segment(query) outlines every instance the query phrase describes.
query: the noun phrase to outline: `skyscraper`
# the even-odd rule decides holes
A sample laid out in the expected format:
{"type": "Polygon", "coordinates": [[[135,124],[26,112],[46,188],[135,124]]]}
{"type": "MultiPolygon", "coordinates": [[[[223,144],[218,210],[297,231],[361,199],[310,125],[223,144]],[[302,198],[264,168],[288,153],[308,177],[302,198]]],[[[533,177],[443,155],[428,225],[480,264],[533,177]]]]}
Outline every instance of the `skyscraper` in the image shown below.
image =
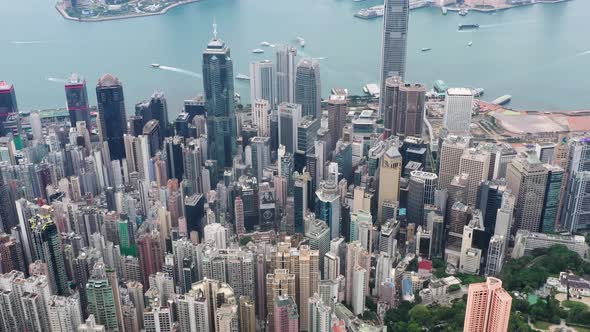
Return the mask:
{"type": "Polygon", "coordinates": [[[61,295],[66,295],[66,291],[68,287],[61,237],[56,225],[50,216],[37,215],[30,220],[32,230],[33,244],[36,258],[42,260],[47,264],[51,288],[54,293],[61,295]]]}
{"type": "Polygon", "coordinates": [[[439,173],[438,171],[439,180],[438,185],[440,189],[447,189],[456,175],[459,175],[460,163],[460,159],[464,152],[469,146],[469,137],[457,136],[452,135],[445,138],[440,151],[439,162],[439,173]]]}
{"type": "Polygon", "coordinates": [[[280,332],[299,332],[299,317],[297,305],[294,300],[293,297],[285,295],[280,295],[274,298],[274,318],[273,331],[280,332]]]}
{"type": "Polygon", "coordinates": [[[384,105],[385,87],[387,78],[394,76],[399,76],[405,79],[407,41],[409,14],[409,0],[386,0],[384,12],[382,46],[380,92],[381,99],[380,106],[380,114],[385,114],[384,105]]]}
{"type": "Polygon", "coordinates": [[[297,148],[297,129],[302,117],[302,106],[298,104],[287,103],[283,103],[278,106],[279,120],[279,144],[285,146],[285,151],[291,154],[293,154],[297,148]]]}
{"type": "Polygon", "coordinates": [[[87,93],[86,82],[82,77],[74,73],[70,76],[66,82],[65,87],[67,106],[69,112],[71,127],[75,128],[78,121],[81,121],[85,122],[87,128],[90,128],[90,121],[88,97],[87,93]]]}
{"type": "Polygon", "coordinates": [[[496,278],[488,277],[486,282],[473,284],[469,285],[468,297],[464,325],[464,332],[506,332],[508,328],[512,298],[508,292],[502,288],[502,281],[496,278]]]}
{"type": "Polygon", "coordinates": [[[415,223],[419,225],[423,225],[425,220],[424,211],[424,204],[434,204],[434,196],[438,178],[437,174],[415,170],[411,172],[408,188],[407,218],[408,222],[415,223]]]}
{"type": "Polygon", "coordinates": [[[544,233],[553,233],[557,224],[558,214],[563,186],[565,178],[564,170],[561,167],[547,164],[543,165],[547,168],[548,174],[544,198],[543,209],[541,219],[541,227],[540,231],[544,233]]]}
{"type": "Polygon", "coordinates": [[[252,174],[262,183],[262,176],[264,168],[270,165],[270,137],[263,137],[257,136],[250,139],[250,142],[252,154],[252,174]]]}
{"type": "Polygon", "coordinates": [[[9,114],[18,112],[15,90],[13,85],[3,81],[0,81],[0,133],[4,134],[4,123],[9,115],[9,114]]]}
{"type": "Polygon", "coordinates": [[[378,220],[381,222],[385,221],[382,214],[384,201],[399,202],[399,194],[400,180],[402,168],[402,159],[401,155],[396,147],[392,146],[386,151],[381,159],[380,165],[379,178],[381,179],[379,185],[378,208],[378,220]]]}
{"type": "Polygon", "coordinates": [[[341,206],[339,193],[338,195],[336,180],[333,175],[330,175],[328,179],[321,182],[319,188],[316,192],[316,216],[317,218],[325,221],[328,225],[330,229],[330,235],[331,239],[340,237],[341,206]]]}
{"type": "Polygon", "coordinates": [[[295,81],[296,65],[295,58],[297,54],[297,49],[288,45],[282,45],[278,50],[276,54],[276,70],[277,92],[277,99],[276,103],[279,104],[284,102],[293,103],[295,100],[295,81]]]}
{"type": "Polygon", "coordinates": [[[395,135],[403,137],[408,136],[412,136],[421,137],[424,112],[425,98],[425,87],[420,84],[404,84],[400,76],[388,77],[385,83],[384,108],[384,122],[385,132],[387,137],[395,135]]]}
{"type": "Polygon", "coordinates": [[[108,331],[119,331],[119,323],[117,317],[115,305],[116,306],[114,295],[106,273],[106,267],[101,263],[97,263],[94,268],[86,286],[88,299],[88,312],[96,318],[97,323],[104,325],[108,331]]]}
{"type": "Polygon", "coordinates": [[[567,170],[566,187],[562,205],[560,223],[565,231],[576,232],[580,230],[590,229],[590,208],[588,208],[590,200],[590,194],[581,194],[589,191],[585,188],[590,186],[590,149],[590,139],[583,137],[577,137],[569,140],[568,143],[569,150],[567,163],[567,170]]]}
{"type": "Polygon", "coordinates": [[[256,332],[255,304],[249,297],[245,296],[239,296],[239,321],[240,327],[239,332],[256,332]]]}
{"type": "Polygon", "coordinates": [[[273,61],[268,60],[262,60],[258,61],[250,62],[250,101],[253,106],[256,100],[261,99],[267,100],[270,104],[271,108],[274,109],[276,101],[276,96],[275,88],[276,90],[274,67],[273,61]]]}
{"type": "Polygon", "coordinates": [[[343,132],[344,127],[346,123],[347,109],[347,100],[346,96],[340,95],[330,95],[328,102],[328,128],[332,134],[332,140],[331,147],[333,147],[338,140],[342,138],[343,132]]]}
{"type": "Polygon", "coordinates": [[[481,182],[486,181],[488,176],[490,161],[490,155],[488,152],[473,148],[465,150],[460,159],[459,168],[459,174],[468,174],[467,190],[465,203],[471,206],[475,206],[477,199],[478,188],[480,187],[481,182]]]}
{"type": "Polygon", "coordinates": [[[252,124],[256,126],[258,136],[269,137],[271,133],[270,120],[271,114],[270,116],[271,109],[269,101],[264,99],[256,99],[252,101],[252,124]]]}
{"type": "Polygon", "coordinates": [[[108,144],[111,160],[119,160],[125,158],[124,142],[123,137],[126,131],[126,117],[123,90],[121,82],[114,75],[106,74],[99,79],[96,89],[99,118],[101,139],[108,144]]]}
{"type": "Polygon", "coordinates": [[[297,66],[295,85],[295,103],[300,104],[302,109],[302,116],[311,116],[321,120],[321,84],[319,63],[317,61],[310,59],[302,59],[297,66]]]}
{"type": "Polygon", "coordinates": [[[218,173],[222,175],[225,167],[231,167],[236,148],[237,129],[235,112],[234,97],[233,64],[230,54],[230,50],[222,40],[218,39],[216,23],[214,25],[213,38],[208,44],[206,49],[203,54],[203,81],[205,96],[207,113],[208,151],[209,159],[216,160],[219,166],[218,173]]]}
{"type": "Polygon", "coordinates": [[[456,134],[469,134],[470,130],[472,111],[474,99],[473,93],[471,89],[463,88],[451,88],[447,90],[447,94],[445,98],[445,112],[443,122],[443,126],[448,132],[456,134]]]}
{"type": "Polygon", "coordinates": [[[532,232],[538,232],[540,229],[544,198],[545,194],[548,170],[543,165],[543,164],[533,152],[528,152],[516,159],[508,166],[506,179],[507,187],[516,198],[515,226],[517,230],[521,229],[528,230],[532,232]]]}

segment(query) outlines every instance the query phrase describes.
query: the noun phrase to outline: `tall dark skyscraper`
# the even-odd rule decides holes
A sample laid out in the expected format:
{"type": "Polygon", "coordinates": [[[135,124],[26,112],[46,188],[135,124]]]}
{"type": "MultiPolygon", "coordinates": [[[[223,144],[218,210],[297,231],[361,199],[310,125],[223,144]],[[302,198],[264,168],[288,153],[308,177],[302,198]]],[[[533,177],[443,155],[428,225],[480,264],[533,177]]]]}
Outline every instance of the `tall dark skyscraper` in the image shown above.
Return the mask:
{"type": "Polygon", "coordinates": [[[49,215],[36,215],[30,222],[33,235],[33,244],[36,259],[44,261],[47,265],[49,274],[48,275],[52,290],[59,295],[65,295],[68,287],[67,282],[67,278],[63,254],[61,237],[56,225],[49,215]]]}
{"type": "Polygon", "coordinates": [[[311,116],[321,120],[321,89],[320,70],[318,62],[310,59],[303,59],[297,66],[295,82],[295,103],[302,105],[302,116],[311,116]]]}
{"type": "Polygon", "coordinates": [[[111,160],[119,160],[125,158],[125,151],[123,138],[126,128],[126,119],[123,89],[122,85],[116,77],[110,74],[106,74],[99,79],[96,89],[98,109],[100,122],[100,130],[103,141],[107,142],[109,148],[111,160]]]}
{"type": "Polygon", "coordinates": [[[222,40],[218,39],[216,23],[214,25],[213,39],[209,43],[203,54],[203,81],[204,85],[207,115],[208,138],[209,146],[208,152],[210,159],[217,160],[219,167],[219,172],[223,172],[224,167],[231,167],[233,158],[237,149],[236,144],[237,133],[234,98],[233,64],[230,54],[230,50],[222,40]]]}
{"type": "Polygon", "coordinates": [[[69,113],[71,126],[75,128],[77,122],[82,121],[86,122],[86,127],[90,129],[89,105],[85,78],[73,73],[66,82],[65,87],[67,106],[69,113]]]}
{"type": "Polygon", "coordinates": [[[384,104],[383,99],[385,92],[386,79],[393,76],[399,76],[405,80],[407,40],[409,13],[409,0],[386,0],[385,5],[383,29],[382,56],[380,90],[381,101],[380,106],[380,113],[384,115],[384,104]]]}
{"type": "Polygon", "coordinates": [[[143,120],[143,125],[147,124],[151,120],[158,120],[163,133],[166,133],[169,121],[168,117],[167,104],[166,99],[162,92],[156,92],[151,96],[150,100],[143,101],[135,105],[136,116],[141,116],[143,120]]]}
{"type": "Polygon", "coordinates": [[[420,84],[404,84],[400,76],[394,76],[386,79],[384,96],[382,101],[384,105],[383,109],[385,133],[387,137],[396,135],[404,137],[409,136],[421,137],[425,102],[425,87],[420,84]]]}

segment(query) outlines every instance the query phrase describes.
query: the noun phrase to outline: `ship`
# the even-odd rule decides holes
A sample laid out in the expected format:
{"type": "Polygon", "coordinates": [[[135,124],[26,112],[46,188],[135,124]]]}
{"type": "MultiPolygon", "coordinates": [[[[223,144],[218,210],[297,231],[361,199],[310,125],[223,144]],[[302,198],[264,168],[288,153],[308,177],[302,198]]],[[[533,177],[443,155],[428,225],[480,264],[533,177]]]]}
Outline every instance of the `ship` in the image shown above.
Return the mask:
{"type": "Polygon", "coordinates": [[[248,76],[244,74],[239,73],[236,75],[236,79],[241,80],[249,80],[252,79],[248,76]]]}
{"type": "Polygon", "coordinates": [[[459,24],[458,27],[459,30],[478,29],[480,27],[479,24],[459,24]]]}
{"type": "Polygon", "coordinates": [[[260,45],[263,46],[268,46],[272,45],[270,43],[266,41],[264,41],[260,42],[260,45]]]}
{"type": "Polygon", "coordinates": [[[424,48],[422,48],[421,51],[424,52],[429,51],[432,49],[428,47],[424,48]]]}
{"type": "Polygon", "coordinates": [[[448,11],[449,10],[445,7],[442,7],[441,10],[443,15],[447,15],[448,11]]]}
{"type": "Polygon", "coordinates": [[[471,40],[468,44],[469,47],[471,47],[473,43],[471,40]]]}
{"type": "Polygon", "coordinates": [[[464,8],[462,9],[460,9],[459,14],[461,16],[466,16],[468,14],[468,10],[464,8]]]}
{"type": "Polygon", "coordinates": [[[259,54],[264,53],[264,50],[260,49],[255,49],[251,51],[253,52],[251,53],[259,54]]]}
{"type": "Polygon", "coordinates": [[[385,6],[381,5],[380,6],[376,6],[362,9],[353,16],[364,19],[371,19],[381,17],[384,15],[384,7],[385,6]]]}
{"type": "Polygon", "coordinates": [[[160,64],[154,63],[150,65],[152,66],[150,67],[155,68],[160,68],[160,64]]]}
{"type": "Polygon", "coordinates": [[[509,102],[511,102],[510,101],[512,97],[511,95],[504,95],[492,101],[492,104],[497,105],[503,105],[509,102]]]}

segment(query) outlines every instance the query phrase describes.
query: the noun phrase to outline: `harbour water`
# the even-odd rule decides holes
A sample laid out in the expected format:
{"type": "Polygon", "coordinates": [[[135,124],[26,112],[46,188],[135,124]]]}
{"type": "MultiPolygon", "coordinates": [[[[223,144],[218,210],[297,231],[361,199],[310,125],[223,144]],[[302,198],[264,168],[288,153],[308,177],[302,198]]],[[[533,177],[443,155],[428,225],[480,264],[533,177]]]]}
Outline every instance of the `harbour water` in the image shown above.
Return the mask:
{"type": "MultiPolygon", "coordinates": [[[[201,54],[211,36],[211,22],[216,18],[220,35],[230,46],[234,63],[234,73],[248,74],[248,63],[255,59],[274,59],[274,49],[258,45],[263,40],[274,44],[295,42],[298,35],[306,39],[306,47],[299,52],[301,56],[321,58],[322,94],[325,98],[332,87],[344,87],[358,94],[365,83],[378,82],[379,74],[382,19],[364,20],[352,17],[359,9],[382,4],[379,0],[356,2],[349,0],[206,0],[172,9],[166,15],[93,23],[83,23],[64,20],[54,8],[53,0],[3,1],[0,13],[0,80],[14,82],[20,109],[60,107],[65,104],[62,80],[72,72],[78,72],[87,78],[91,103],[95,102],[94,84],[102,73],[113,73],[122,80],[129,114],[133,113],[133,104],[148,97],[156,90],[164,91],[168,99],[171,117],[181,108],[182,101],[198,94],[203,89],[200,74],[201,54]],[[264,48],[265,54],[252,54],[251,49],[264,48]],[[160,69],[151,68],[152,63],[162,64],[160,69]]],[[[430,87],[436,79],[444,79],[449,86],[481,87],[485,89],[484,100],[492,100],[504,94],[513,95],[510,107],[534,110],[590,109],[590,20],[586,17],[590,9],[590,1],[575,0],[564,3],[530,6],[489,14],[471,12],[465,18],[450,12],[445,17],[437,7],[411,11],[408,53],[407,81],[423,83],[430,87]],[[478,23],[479,29],[458,31],[458,23],[478,23]],[[420,52],[424,47],[433,48],[428,52],[420,52]]],[[[246,99],[249,95],[248,81],[236,81],[236,90],[246,99]]]]}

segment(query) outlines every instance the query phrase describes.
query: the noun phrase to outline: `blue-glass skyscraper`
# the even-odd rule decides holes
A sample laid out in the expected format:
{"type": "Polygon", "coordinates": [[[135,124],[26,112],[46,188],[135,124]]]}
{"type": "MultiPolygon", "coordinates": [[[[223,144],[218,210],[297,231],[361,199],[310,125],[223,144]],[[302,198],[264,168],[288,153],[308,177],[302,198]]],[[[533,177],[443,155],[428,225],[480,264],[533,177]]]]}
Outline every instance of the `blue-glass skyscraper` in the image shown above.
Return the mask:
{"type": "Polygon", "coordinates": [[[234,99],[233,64],[230,54],[230,51],[223,41],[218,38],[217,33],[217,27],[214,23],[213,39],[208,43],[207,48],[203,54],[203,78],[207,115],[208,143],[208,153],[210,159],[217,160],[219,167],[219,171],[222,175],[224,167],[232,167],[232,158],[236,151],[236,140],[237,134],[234,99]]]}

